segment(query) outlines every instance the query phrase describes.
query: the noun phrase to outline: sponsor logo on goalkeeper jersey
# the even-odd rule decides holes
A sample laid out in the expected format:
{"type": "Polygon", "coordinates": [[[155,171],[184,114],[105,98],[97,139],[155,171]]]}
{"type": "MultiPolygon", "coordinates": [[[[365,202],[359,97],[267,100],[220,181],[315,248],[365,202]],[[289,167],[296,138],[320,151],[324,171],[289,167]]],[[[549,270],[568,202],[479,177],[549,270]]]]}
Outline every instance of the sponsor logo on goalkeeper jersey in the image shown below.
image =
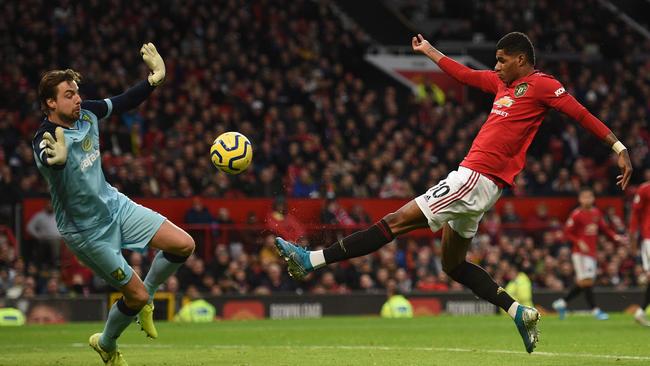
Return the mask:
{"type": "Polygon", "coordinates": [[[81,161],[80,166],[81,171],[83,172],[90,168],[100,156],[100,154],[99,150],[96,150],[91,153],[87,153],[84,159],[81,161]]]}

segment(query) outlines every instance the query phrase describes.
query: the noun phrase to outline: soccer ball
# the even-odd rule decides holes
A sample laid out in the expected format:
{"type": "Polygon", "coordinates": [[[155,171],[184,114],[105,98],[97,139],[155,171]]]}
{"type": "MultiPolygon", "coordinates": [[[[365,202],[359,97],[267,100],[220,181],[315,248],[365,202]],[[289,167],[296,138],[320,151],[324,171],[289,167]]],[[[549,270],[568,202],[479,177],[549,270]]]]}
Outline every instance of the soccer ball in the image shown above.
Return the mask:
{"type": "Polygon", "coordinates": [[[220,170],[228,174],[239,174],[247,169],[251,162],[253,154],[251,143],[244,135],[238,132],[229,131],[222,134],[215,139],[211,147],[210,152],[212,163],[220,170]]]}

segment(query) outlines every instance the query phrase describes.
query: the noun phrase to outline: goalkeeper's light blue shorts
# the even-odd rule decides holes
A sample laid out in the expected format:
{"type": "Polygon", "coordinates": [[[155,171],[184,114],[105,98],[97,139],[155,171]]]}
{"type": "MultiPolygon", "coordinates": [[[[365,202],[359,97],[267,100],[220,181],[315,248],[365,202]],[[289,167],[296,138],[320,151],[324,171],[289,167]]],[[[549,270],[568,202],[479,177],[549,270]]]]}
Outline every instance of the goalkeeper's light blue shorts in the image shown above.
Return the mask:
{"type": "Polygon", "coordinates": [[[68,247],[77,257],[83,263],[113,287],[119,289],[131,280],[133,271],[122,255],[121,250],[126,249],[139,252],[144,252],[155,234],[166,219],[163,215],[134,202],[119,192],[119,208],[110,221],[98,227],[74,233],[61,234],[68,247]]]}

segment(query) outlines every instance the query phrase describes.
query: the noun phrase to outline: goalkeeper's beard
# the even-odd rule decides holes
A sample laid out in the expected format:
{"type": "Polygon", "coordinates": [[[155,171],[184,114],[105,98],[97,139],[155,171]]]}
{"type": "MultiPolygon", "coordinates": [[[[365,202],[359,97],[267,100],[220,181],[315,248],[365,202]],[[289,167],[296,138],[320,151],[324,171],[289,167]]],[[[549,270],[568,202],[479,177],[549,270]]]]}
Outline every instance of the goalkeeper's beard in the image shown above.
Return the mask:
{"type": "Polygon", "coordinates": [[[80,115],[80,110],[74,110],[69,114],[61,113],[57,113],[58,118],[65,123],[69,125],[72,125],[75,121],[79,119],[80,115]]]}

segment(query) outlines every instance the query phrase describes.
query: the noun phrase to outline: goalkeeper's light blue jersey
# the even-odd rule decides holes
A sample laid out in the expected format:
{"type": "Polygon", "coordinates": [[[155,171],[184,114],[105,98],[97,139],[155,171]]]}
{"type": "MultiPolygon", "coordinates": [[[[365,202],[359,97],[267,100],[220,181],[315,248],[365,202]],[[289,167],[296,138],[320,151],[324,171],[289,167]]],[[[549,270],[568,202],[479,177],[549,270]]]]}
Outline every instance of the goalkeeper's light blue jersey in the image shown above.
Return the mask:
{"type": "Polygon", "coordinates": [[[118,191],[107,182],[103,173],[101,165],[101,156],[99,148],[99,138],[98,117],[96,113],[105,114],[100,117],[107,117],[111,114],[112,105],[109,99],[101,101],[91,101],[83,102],[79,118],[72,128],[64,128],[64,134],[68,151],[67,162],[63,165],[47,165],[47,159],[42,142],[43,133],[48,132],[54,137],[56,125],[45,118],[33,140],[33,146],[36,163],[39,170],[49,184],[58,229],[62,234],[69,233],[74,233],[99,226],[110,221],[112,216],[118,209],[118,191]],[[102,109],[95,108],[100,103],[104,104],[102,109]],[[96,109],[94,112],[87,108],[96,109]]]}
{"type": "Polygon", "coordinates": [[[119,207],[118,198],[122,195],[105,180],[101,165],[101,155],[99,149],[99,120],[109,117],[113,113],[118,114],[136,107],[148,97],[154,89],[147,80],[143,80],[120,95],[102,100],[89,100],[81,102],[81,111],[79,119],[75,122],[72,128],[64,128],[64,134],[68,151],[67,162],[63,165],[49,165],[42,141],[43,134],[48,131],[54,138],[57,125],[45,118],[35,136],[32,145],[38,169],[46,179],[49,186],[58,229],[62,234],[76,233],[110,223],[112,216],[119,207]]]}

